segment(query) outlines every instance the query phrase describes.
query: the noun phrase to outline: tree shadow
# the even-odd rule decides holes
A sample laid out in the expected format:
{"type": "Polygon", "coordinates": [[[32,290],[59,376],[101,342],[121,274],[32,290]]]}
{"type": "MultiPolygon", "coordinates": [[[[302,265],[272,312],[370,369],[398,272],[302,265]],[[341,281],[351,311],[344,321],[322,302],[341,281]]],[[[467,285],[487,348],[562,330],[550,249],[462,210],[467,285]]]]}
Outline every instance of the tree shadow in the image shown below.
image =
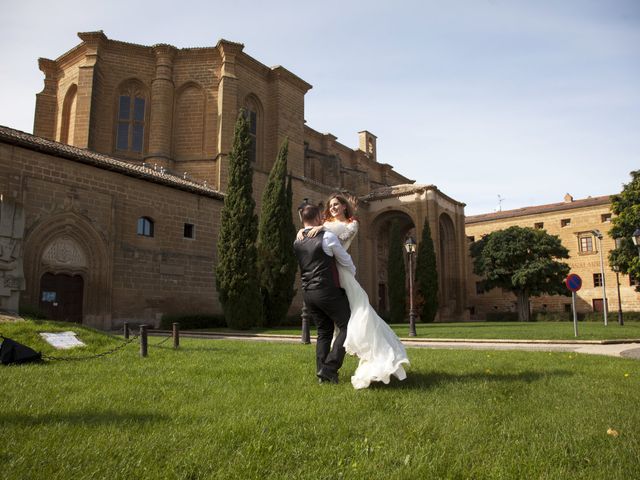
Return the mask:
{"type": "Polygon", "coordinates": [[[149,344],[149,350],[152,351],[152,349],[180,352],[182,351],[186,352],[197,351],[220,351],[223,349],[216,347],[192,346],[186,346],[180,345],[178,349],[175,349],[172,344],[160,345],[155,345],[149,344]]]}
{"type": "Polygon", "coordinates": [[[509,374],[485,372],[475,372],[463,374],[455,374],[435,371],[430,373],[414,372],[408,372],[406,379],[402,381],[392,378],[391,382],[387,385],[380,382],[371,383],[371,388],[417,389],[421,390],[433,388],[447,384],[491,382],[530,383],[554,376],[564,377],[573,375],[573,372],[566,370],[557,370],[548,372],[528,371],[509,374]]]}
{"type": "Polygon", "coordinates": [[[139,413],[126,413],[109,411],[105,412],[100,412],[86,411],[84,412],[58,413],[48,414],[36,414],[32,415],[24,414],[16,414],[0,413],[0,424],[5,425],[30,426],[39,426],[63,423],[63,424],[93,426],[121,424],[126,423],[143,424],[153,422],[168,420],[170,418],[166,415],[139,413]]]}

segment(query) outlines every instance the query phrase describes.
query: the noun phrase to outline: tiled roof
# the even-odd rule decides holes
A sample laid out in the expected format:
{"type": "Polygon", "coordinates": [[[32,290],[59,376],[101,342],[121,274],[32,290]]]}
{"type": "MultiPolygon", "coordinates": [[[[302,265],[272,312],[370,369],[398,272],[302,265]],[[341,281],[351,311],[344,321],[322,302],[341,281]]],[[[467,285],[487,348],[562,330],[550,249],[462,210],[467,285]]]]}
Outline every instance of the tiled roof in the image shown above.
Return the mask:
{"type": "Polygon", "coordinates": [[[129,162],[91,151],[49,140],[0,125],[0,141],[7,144],[19,146],[27,149],[89,165],[102,169],[116,172],[128,176],[133,177],[209,197],[223,200],[224,194],[202,183],[182,178],[161,170],[157,170],[146,164],[129,162]]]}
{"type": "Polygon", "coordinates": [[[508,210],[490,213],[471,216],[467,216],[465,220],[465,224],[471,224],[518,217],[573,209],[610,204],[610,196],[589,197],[585,199],[574,200],[567,202],[561,202],[536,206],[525,207],[518,209],[508,210]]]}

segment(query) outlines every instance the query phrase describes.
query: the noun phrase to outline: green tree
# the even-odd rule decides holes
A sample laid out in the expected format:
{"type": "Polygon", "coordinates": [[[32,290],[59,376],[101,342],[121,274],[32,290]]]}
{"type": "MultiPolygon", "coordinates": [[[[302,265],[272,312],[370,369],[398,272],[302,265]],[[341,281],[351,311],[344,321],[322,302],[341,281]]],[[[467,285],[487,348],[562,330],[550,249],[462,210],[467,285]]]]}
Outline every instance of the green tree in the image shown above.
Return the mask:
{"type": "MultiPolygon", "coordinates": [[[[616,240],[616,248],[609,252],[609,262],[611,266],[619,266],[621,272],[632,275],[635,279],[640,279],[640,259],[638,250],[631,238],[636,229],[640,227],[640,170],[630,172],[632,181],[624,185],[621,193],[611,197],[611,212],[616,215],[612,218],[612,226],[608,234],[616,240]]],[[[640,292],[640,284],[635,289],[640,292]]]]}
{"type": "Polygon", "coordinates": [[[256,245],[258,216],[254,213],[255,205],[252,195],[252,182],[253,170],[250,160],[250,139],[247,120],[242,110],[236,122],[232,149],[229,156],[229,183],[221,213],[221,224],[217,247],[218,253],[218,264],[216,270],[216,284],[227,324],[230,328],[247,329],[262,322],[262,306],[256,264],[257,256],[256,245]]]}
{"type": "Polygon", "coordinates": [[[294,293],[293,287],[295,279],[297,265],[292,246],[295,236],[295,228],[292,217],[292,203],[291,176],[287,182],[288,139],[284,139],[277,158],[270,173],[262,198],[262,206],[258,232],[258,267],[265,319],[266,325],[272,326],[281,323],[284,319],[290,306],[294,293]]]}
{"type": "Polygon", "coordinates": [[[418,246],[415,275],[417,291],[422,300],[420,307],[420,318],[422,322],[433,322],[438,310],[438,276],[436,266],[436,258],[435,251],[429,224],[426,217],[423,230],[421,240],[418,246]]]}
{"type": "Polygon", "coordinates": [[[518,320],[523,321],[530,321],[530,296],[563,294],[568,296],[568,291],[563,282],[570,270],[568,264],[556,260],[569,258],[568,250],[562,245],[559,238],[542,230],[513,226],[506,229],[493,232],[472,244],[470,248],[474,263],[474,273],[483,276],[486,289],[501,288],[513,292],[517,298],[518,320]]]}
{"type": "Polygon", "coordinates": [[[405,282],[406,278],[403,251],[403,242],[400,235],[399,225],[397,221],[392,221],[390,231],[388,255],[387,279],[389,296],[390,320],[391,323],[402,323],[406,321],[406,291],[405,282]]]}

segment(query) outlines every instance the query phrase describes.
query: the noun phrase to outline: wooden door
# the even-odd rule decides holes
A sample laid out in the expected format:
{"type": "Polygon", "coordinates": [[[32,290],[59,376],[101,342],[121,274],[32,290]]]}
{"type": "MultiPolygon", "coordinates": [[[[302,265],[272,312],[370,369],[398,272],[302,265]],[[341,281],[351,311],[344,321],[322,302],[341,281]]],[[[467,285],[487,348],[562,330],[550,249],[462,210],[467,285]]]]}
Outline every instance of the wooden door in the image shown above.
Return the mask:
{"type": "Polygon", "coordinates": [[[52,320],[82,323],[83,292],[84,286],[83,278],[79,275],[56,274],[46,273],[41,277],[40,296],[40,309],[52,320]]]}

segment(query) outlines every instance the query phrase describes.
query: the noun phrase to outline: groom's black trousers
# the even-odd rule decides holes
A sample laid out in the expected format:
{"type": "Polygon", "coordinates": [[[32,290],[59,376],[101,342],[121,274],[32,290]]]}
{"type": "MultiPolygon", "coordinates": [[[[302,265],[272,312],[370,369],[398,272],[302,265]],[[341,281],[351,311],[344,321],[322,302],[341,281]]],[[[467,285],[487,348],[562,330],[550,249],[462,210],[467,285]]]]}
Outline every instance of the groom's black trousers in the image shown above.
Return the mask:
{"type": "Polygon", "coordinates": [[[318,330],[317,336],[316,355],[317,371],[322,368],[335,374],[342,365],[345,355],[344,343],[346,338],[348,321],[350,316],[350,310],[348,300],[344,291],[339,288],[329,288],[327,289],[313,289],[303,291],[303,298],[308,312],[313,318],[318,330]],[[332,348],[331,343],[333,339],[334,324],[338,327],[339,331],[332,348]]]}

